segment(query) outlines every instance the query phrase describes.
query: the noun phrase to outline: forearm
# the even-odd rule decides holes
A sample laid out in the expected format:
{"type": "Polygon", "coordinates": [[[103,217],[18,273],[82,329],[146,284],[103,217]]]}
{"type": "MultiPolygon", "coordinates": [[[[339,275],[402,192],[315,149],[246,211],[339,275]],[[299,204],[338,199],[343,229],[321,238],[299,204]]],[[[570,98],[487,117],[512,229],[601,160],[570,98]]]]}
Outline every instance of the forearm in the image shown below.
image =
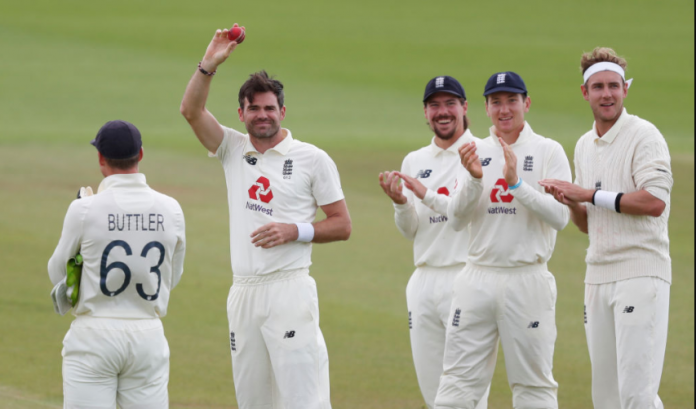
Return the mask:
{"type": "Polygon", "coordinates": [[[540,192],[523,181],[520,186],[512,192],[516,199],[538,218],[539,218],[556,230],[560,231],[567,225],[569,218],[569,210],[567,206],[558,202],[552,195],[540,192]]]}
{"type": "Polygon", "coordinates": [[[622,214],[643,216],[659,217],[666,207],[666,203],[654,196],[649,192],[645,190],[642,190],[622,195],[619,206],[619,207],[622,214]]]}
{"type": "Polygon", "coordinates": [[[421,202],[432,210],[444,216],[447,216],[448,207],[452,199],[448,196],[444,194],[440,194],[430,189],[428,189],[421,202]]]}
{"type": "Polygon", "coordinates": [[[454,229],[458,231],[463,229],[469,223],[478,203],[483,191],[483,183],[481,179],[470,177],[463,181],[460,189],[455,194],[448,206],[447,216],[450,220],[454,229]]]}
{"type": "Polygon", "coordinates": [[[404,237],[410,240],[414,240],[418,227],[418,216],[414,205],[410,200],[407,203],[402,205],[398,204],[394,204],[395,212],[395,221],[397,228],[404,237]]]}
{"type": "Polygon", "coordinates": [[[312,240],[313,243],[325,243],[348,240],[352,230],[352,225],[350,217],[346,214],[337,214],[335,215],[327,216],[327,218],[313,224],[314,230],[314,236],[312,240]]]}
{"type": "Polygon", "coordinates": [[[206,103],[209,93],[212,76],[205,75],[196,69],[187,86],[183,97],[180,109],[183,116],[190,122],[196,119],[204,112],[206,103]]]}
{"type": "Polygon", "coordinates": [[[570,213],[570,217],[572,221],[579,229],[583,233],[588,234],[588,228],[587,209],[585,205],[581,204],[577,204],[568,206],[570,213]]]}

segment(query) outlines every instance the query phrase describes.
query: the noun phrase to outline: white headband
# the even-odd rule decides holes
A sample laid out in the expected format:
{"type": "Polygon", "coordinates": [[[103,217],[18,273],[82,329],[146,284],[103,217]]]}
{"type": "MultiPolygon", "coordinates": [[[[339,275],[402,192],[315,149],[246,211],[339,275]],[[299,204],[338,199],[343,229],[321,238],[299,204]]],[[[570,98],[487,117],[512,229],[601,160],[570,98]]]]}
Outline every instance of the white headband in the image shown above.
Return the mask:
{"type": "Polygon", "coordinates": [[[623,68],[617,64],[610,62],[601,62],[593,65],[586,70],[583,76],[585,85],[591,76],[599,72],[606,71],[610,71],[618,73],[626,83],[629,89],[633,79],[625,80],[625,73],[623,68]]]}

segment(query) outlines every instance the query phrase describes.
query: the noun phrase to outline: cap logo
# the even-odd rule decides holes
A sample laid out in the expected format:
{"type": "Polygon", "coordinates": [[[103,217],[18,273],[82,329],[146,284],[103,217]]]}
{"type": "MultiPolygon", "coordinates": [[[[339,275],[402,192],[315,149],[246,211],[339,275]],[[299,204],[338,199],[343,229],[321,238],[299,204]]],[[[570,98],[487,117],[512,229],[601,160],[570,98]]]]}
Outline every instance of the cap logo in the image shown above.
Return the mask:
{"type": "Polygon", "coordinates": [[[444,86],[444,82],[445,78],[443,77],[437,77],[435,81],[435,87],[437,88],[441,88],[444,86]]]}
{"type": "Polygon", "coordinates": [[[497,75],[497,84],[504,84],[505,82],[505,80],[506,74],[504,73],[497,75]]]}

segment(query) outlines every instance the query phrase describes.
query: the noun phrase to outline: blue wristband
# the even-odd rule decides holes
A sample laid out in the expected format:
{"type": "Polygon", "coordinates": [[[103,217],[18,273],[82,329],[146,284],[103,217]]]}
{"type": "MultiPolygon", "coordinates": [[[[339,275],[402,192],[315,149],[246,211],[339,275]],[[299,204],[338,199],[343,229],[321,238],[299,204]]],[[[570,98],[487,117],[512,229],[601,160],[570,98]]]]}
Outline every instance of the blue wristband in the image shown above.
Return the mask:
{"type": "Polygon", "coordinates": [[[522,179],[518,177],[518,181],[515,185],[511,186],[509,186],[509,190],[513,190],[518,188],[522,183],[522,179]]]}

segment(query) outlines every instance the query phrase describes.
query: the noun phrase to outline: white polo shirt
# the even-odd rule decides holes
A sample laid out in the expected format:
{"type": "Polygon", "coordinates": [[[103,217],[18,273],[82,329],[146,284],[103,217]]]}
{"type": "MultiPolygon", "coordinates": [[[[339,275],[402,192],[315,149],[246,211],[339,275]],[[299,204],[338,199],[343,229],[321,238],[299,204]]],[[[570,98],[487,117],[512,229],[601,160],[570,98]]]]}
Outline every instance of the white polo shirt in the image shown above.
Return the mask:
{"type": "Polygon", "coordinates": [[[72,314],[106,318],[143,319],[162,317],[166,315],[170,292],[178,283],[182,275],[186,243],[184,215],[179,203],[174,199],[149,188],[144,174],[117,174],[104,178],[96,195],[73,200],[66,215],[60,240],[48,264],[48,273],[55,285],[67,276],[66,262],[80,252],[84,261],[77,305],[72,314]]]}
{"type": "Polygon", "coordinates": [[[283,129],[288,135],[278,144],[262,154],[255,149],[248,136],[230,128],[223,127],[224,138],[216,153],[208,155],[219,159],[224,169],[227,187],[230,222],[230,249],[233,274],[237,276],[255,276],[307,267],[311,265],[311,243],[294,241],[268,249],[256,247],[251,243],[251,233],[260,227],[271,222],[286,223],[312,223],[318,207],[334,203],[344,198],[336,165],[326,152],[310,144],[294,140],[289,130],[283,129]]]}
{"type": "Polygon", "coordinates": [[[458,191],[453,195],[448,214],[457,228],[461,228],[470,222],[469,263],[492,267],[519,267],[537,264],[545,264],[551,257],[555,244],[557,232],[565,227],[569,219],[569,210],[566,206],[558,202],[539,185],[538,181],[549,178],[571,182],[570,165],[562,146],[557,142],[534,133],[527,122],[515,143],[510,145],[517,158],[517,175],[524,182],[516,189],[510,190],[503,176],[503,167],[505,163],[503,148],[494,132],[494,127],[490,127],[490,136],[477,144],[477,153],[482,165],[483,175],[482,179],[475,179],[464,169],[458,191]]]}
{"type": "Polygon", "coordinates": [[[456,232],[448,222],[447,211],[449,201],[457,186],[457,171],[462,167],[458,150],[463,144],[479,140],[467,129],[452,146],[445,150],[437,146],[433,137],[431,144],[407,155],[403,161],[401,172],[418,179],[428,189],[422,201],[406,188],[402,189],[408,200],[405,205],[394,204],[396,225],[403,236],[414,241],[414,265],[419,266],[444,267],[466,262],[469,236],[467,230],[456,232]]]}

